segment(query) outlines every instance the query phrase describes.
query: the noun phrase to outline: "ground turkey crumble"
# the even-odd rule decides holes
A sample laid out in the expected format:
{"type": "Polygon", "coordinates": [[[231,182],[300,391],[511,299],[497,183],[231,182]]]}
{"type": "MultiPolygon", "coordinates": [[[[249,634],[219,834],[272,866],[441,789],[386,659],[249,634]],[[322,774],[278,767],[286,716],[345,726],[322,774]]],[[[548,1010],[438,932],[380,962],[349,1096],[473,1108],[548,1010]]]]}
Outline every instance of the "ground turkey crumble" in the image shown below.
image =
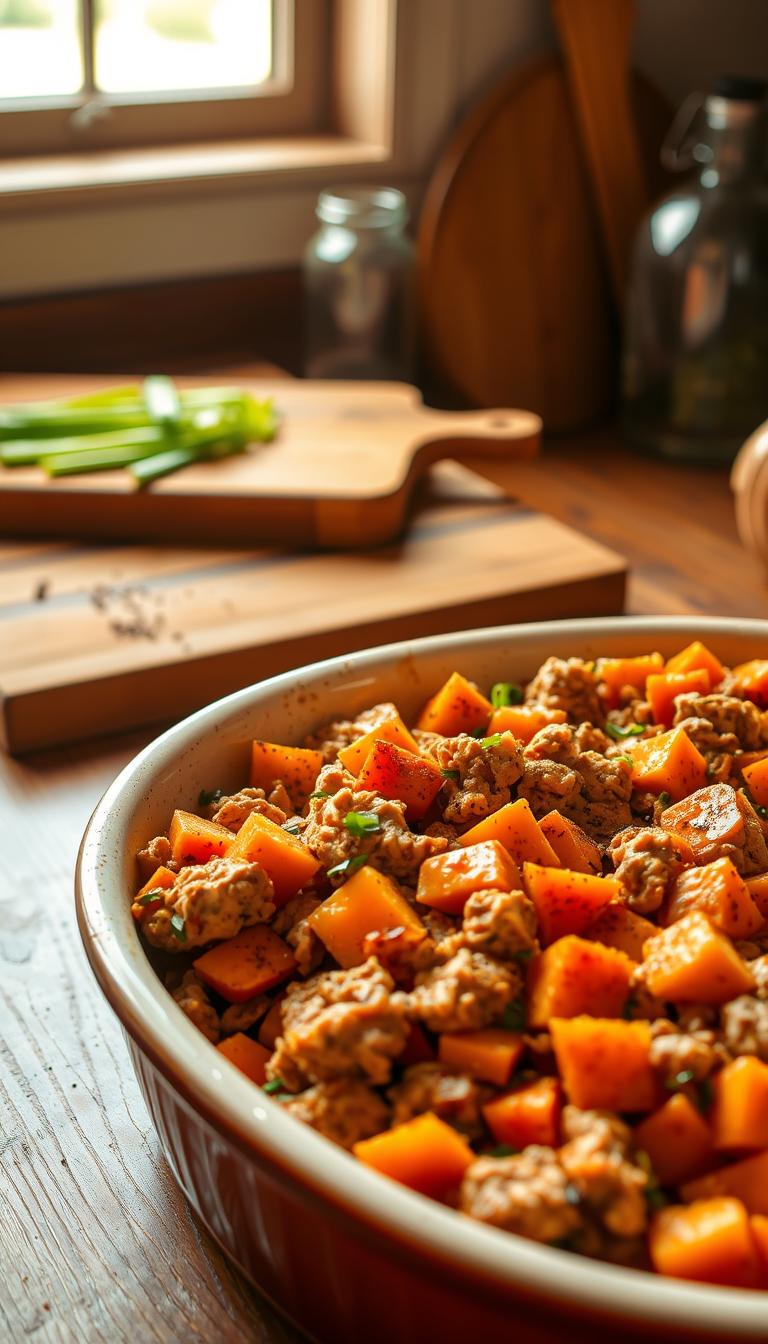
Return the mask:
{"type": "Polygon", "coordinates": [[[358,1077],[376,1084],[388,1083],[393,1060],[401,1053],[408,1035],[408,1026],[405,1016],[405,996],[393,993],[394,981],[373,957],[351,969],[317,973],[305,982],[294,982],[289,987],[282,1005],[282,1034],[267,1068],[268,1077],[281,1080],[287,1091],[301,1091],[310,1083],[329,1081],[338,1077],[358,1077]]]}
{"type": "Polygon", "coordinates": [[[141,930],[153,946],[175,953],[186,951],[212,942],[233,938],[245,927],[267,921],[275,911],[272,881],[258,864],[225,858],[213,858],[206,863],[181,868],[173,886],[164,892],[162,905],[141,918],[141,930]]]}
{"type": "Polygon", "coordinates": [[[336,759],[338,752],[367,733],[379,724],[398,715],[397,707],[392,702],[383,702],[361,712],[352,720],[333,721],[323,725],[305,738],[303,745],[307,748],[320,751],[325,762],[331,762],[336,759]]]}
{"type": "Polygon", "coordinates": [[[525,698],[526,702],[538,704],[550,709],[562,710],[571,724],[586,722],[595,725],[602,724],[604,716],[598,693],[594,665],[577,658],[561,659],[557,657],[549,657],[526,688],[525,698]]]}
{"type": "Polygon", "coordinates": [[[440,796],[443,818],[446,823],[462,825],[484,818],[510,801],[513,789],[523,774],[522,748],[511,732],[506,732],[481,740],[467,734],[438,739],[426,751],[446,775],[440,796]]]}
{"type": "Polygon", "coordinates": [[[386,1129],[390,1122],[390,1112],[382,1098],[365,1083],[357,1079],[338,1078],[312,1086],[283,1104],[286,1111],[345,1149],[351,1149],[354,1144],[386,1129]]]}
{"type": "Polygon", "coordinates": [[[280,909],[272,922],[272,927],[277,934],[284,937],[293,950],[299,973],[304,976],[308,975],[320,965],[325,955],[325,946],[317,936],[308,921],[309,917],[321,903],[318,897],[310,894],[300,894],[280,909]]]}
{"type": "Polygon", "coordinates": [[[648,1182],[647,1174],[628,1159],[632,1139],[629,1128],[611,1113],[578,1109],[571,1105],[565,1105],[562,1116],[562,1129],[565,1142],[559,1153],[559,1159],[569,1181],[575,1186],[581,1203],[607,1232],[622,1239],[636,1238],[645,1231],[647,1220],[647,1206],[645,1195],[648,1182]]]}
{"type": "Polygon", "coordinates": [[[474,892],[466,902],[463,913],[463,940],[470,950],[484,953],[499,960],[527,960],[538,950],[536,912],[532,901],[521,891],[505,892],[493,888],[474,892]]]}
{"type": "MultiPolygon", "coordinates": [[[[317,792],[331,795],[327,797],[313,797],[309,803],[308,820],[301,838],[327,870],[349,859],[364,855],[378,870],[397,878],[415,878],[421,863],[427,858],[445,851],[448,847],[448,841],[441,837],[416,834],[410,830],[406,821],[404,805],[398,801],[384,799],[372,792],[357,789],[354,777],[337,766],[329,765],[322,770],[317,780],[317,792]],[[355,836],[344,824],[344,818],[349,812],[375,814],[379,824],[379,829],[355,836]]],[[[347,874],[343,872],[330,880],[339,884],[346,880],[347,874]]]]}
{"type": "Polygon", "coordinates": [[[574,1200],[569,1180],[553,1149],[538,1145],[529,1145],[521,1154],[502,1158],[478,1157],[467,1169],[461,1185],[459,1204],[461,1211],[481,1221],[539,1242],[551,1244],[566,1241],[581,1229],[582,1218],[574,1200]]]}
{"type": "Polygon", "coordinates": [[[153,838],[137,853],[137,861],[142,881],[147,882],[152,878],[159,867],[164,867],[173,872],[178,871],[178,864],[172,859],[172,848],[169,840],[164,834],[153,838]]]}
{"type": "Polygon", "coordinates": [[[704,1080],[725,1063],[730,1057],[714,1030],[705,1027],[682,1031],[679,1024],[662,1018],[651,1023],[651,1037],[650,1062],[662,1085],[667,1088],[674,1088],[681,1074],[690,1074],[692,1083],[704,1080]]]}
{"type": "Polygon", "coordinates": [[[658,910],[666,898],[670,895],[676,879],[685,868],[693,863],[693,853],[685,841],[659,827],[629,826],[615,835],[608,847],[608,853],[615,867],[615,874],[622,886],[627,905],[637,913],[646,914],[658,910]]]}
{"type": "Polygon", "coordinates": [[[174,988],[169,977],[168,986],[175,1001],[192,1023],[215,1045],[220,1039],[221,1029],[217,1013],[210,1001],[206,990],[193,971],[187,971],[178,985],[174,988]]]}
{"type": "Polygon", "coordinates": [[[768,746],[768,712],[760,710],[753,702],[722,694],[701,695],[684,693],[675,698],[674,726],[683,726],[702,754],[714,752],[756,751],[768,746]],[[693,722],[697,727],[688,727],[693,722]]]}
{"type": "Polygon", "coordinates": [[[632,792],[631,767],[623,758],[610,759],[593,750],[580,751],[574,728],[566,723],[542,727],[525,749],[525,776],[518,789],[519,796],[527,799],[538,820],[554,809],[574,821],[592,838],[606,844],[617,831],[631,823],[630,797],[632,792]]]}
{"type": "MultiPolygon", "coordinates": [[[[726,1048],[733,1056],[752,1055],[768,1063],[768,1002],[750,995],[742,995],[725,1004],[721,1010],[721,1021],[723,1041],[726,1048]]],[[[749,969],[755,969],[753,961],[749,969]]]]}
{"type": "Polygon", "coordinates": [[[471,1138],[479,1138],[485,1131],[481,1110],[482,1104],[489,1099],[490,1089],[485,1088],[466,1074],[453,1072],[437,1062],[422,1062],[406,1069],[400,1082],[389,1090],[388,1095],[392,1104],[392,1121],[395,1125],[407,1122],[419,1114],[429,1111],[471,1138]]]}
{"type": "Polygon", "coordinates": [[[278,825],[282,825],[293,809],[287,796],[283,797],[284,791],[281,785],[279,791],[273,788],[268,799],[263,788],[245,788],[229,796],[223,796],[208,806],[207,813],[214,822],[234,832],[238,831],[248,817],[254,813],[263,816],[278,825]],[[287,809],[275,803],[276,796],[287,804],[287,809]]]}
{"type": "Polygon", "coordinates": [[[502,1020],[505,1008],[519,996],[522,990],[522,978],[518,969],[462,947],[447,962],[417,975],[414,989],[407,997],[409,1016],[426,1024],[429,1029],[438,1032],[449,1032],[478,1029],[502,1020]]]}

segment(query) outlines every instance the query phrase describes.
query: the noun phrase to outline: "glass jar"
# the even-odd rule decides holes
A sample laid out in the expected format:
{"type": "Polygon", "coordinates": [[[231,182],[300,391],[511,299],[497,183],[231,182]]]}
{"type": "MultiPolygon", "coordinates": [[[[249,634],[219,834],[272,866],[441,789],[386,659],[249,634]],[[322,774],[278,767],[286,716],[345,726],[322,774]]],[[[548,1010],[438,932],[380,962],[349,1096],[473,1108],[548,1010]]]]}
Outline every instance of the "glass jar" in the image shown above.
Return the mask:
{"type": "Polygon", "coordinates": [[[731,460],[743,441],[768,415],[768,190],[764,178],[765,140],[765,83],[739,78],[723,78],[703,102],[703,126],[700,97],[696,131],[688,115],[687,156],[679,145],[676,155],[699,164],[698,176],[657,203],[641,224],[635,244],[626,319],[623,382],[623,422],[628,438],[639,447],[676,458],[711,462],[731,460]]]}
{"type": "Polygon", "coordinates": [[[404,195],[393,188],[347,188],[321,192],[315,211],[321,226],[307,246],[304,257],[306,348],[305,372],[310,377],[349,379],[410,379],[413,375],[414,332],[413,311],[413,246],[404,231],[409,216],[404,195]]]}

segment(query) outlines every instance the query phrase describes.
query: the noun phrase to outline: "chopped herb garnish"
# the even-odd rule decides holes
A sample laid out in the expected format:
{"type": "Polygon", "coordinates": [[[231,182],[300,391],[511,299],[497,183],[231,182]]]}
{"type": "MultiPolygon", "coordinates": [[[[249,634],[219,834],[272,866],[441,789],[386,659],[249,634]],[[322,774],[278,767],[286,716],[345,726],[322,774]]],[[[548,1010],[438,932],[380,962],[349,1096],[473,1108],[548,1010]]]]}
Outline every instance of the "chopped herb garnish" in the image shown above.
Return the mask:
{"type": "Polygon", "coordinates": [[[565,1193],[566,1200],[569,1204],[576,1205],[580,1204],[581,1200],[581,1196],[577,1187],[573,1183],[568,1182],[565,1187],[564,1193],[565,1193]]]}
{"type": "Polygon", "coordinates": [[[282,826],[282,829],[288,833],[295,836],[301,834],[302,819],[297,817],[288,819],[282,826]]]}
{"type": "Polygon", "coordinates": [[[636,994],[631,992],[627,997],[623,1006],[622,1013],[622,1017],[626,1020],[632,1020],[637,1009],[638,1005],[638,999],[636,994]]]}
{"type": "Polygon", "coordinates": [[[647,1204],[650,1209],[657,1210],[666,1206],[670,1202],[662,1189],[658,1185],[652,1184],[646,1187],[645,1196],[647,1204]]]}
{"type": "Polygon", "coordinates": [[[714,1092],[712,1084],[709,1079],[703,1079],[697,1083],[696,1090],[696,1104],[698,1109],[703,1112],[708,1111],[711,1106],[714,1099],[714,1092]]]}
{"type": "Polygon", "coordinates": [[[665,1085],[669,1091],[677,1091],[695,1079],[695,1075],[692,1069],[686,1069],[679,1072],[671,1079],[665,1081],[665,1085]]]}
{"type": "Polygon", "coordinates": [[[447,779],[458,782],[460,778],[460,772],[457,770],[441,769],[441,774],[447,779]]]}
{"type": "Polygon", "coordinates": [[[624,754],[620,754],[612,759],[623,761],[632,767],[635,763],[632,757],[628,755],[624,754]]]}
{"type": "Polygon", "coordinates": [[[662,791],[659,795],[658,800],[659,804],[665,809],[671,802],[671,796],[667,791],[662,791]]]}
{"type": "Polygon", "coordinates": [[[490,692],[491,703],[494,708],[498,708],[521,704],[523,700],[523,691],[521,686],[516,683],[501,682],[493,685],[490,692]]]}
{"type": "Polygon", "coordinates": [[[502,737],[502,733],[495,733],[482,739],[481,744],[482,748],[486,749],[497,746],[501,741],[502,737]]]}
{"type": "Polygon", "coordinates": [[[177,912],[173,912],[170,922],[172,932],[175,938],[180,942],[187,942],[187,935],[184,917],[177,912]]]}
{"type": "Polygon", "coordinates": [[[368,855],[357,855],[341,862],[327,870],[327,876],[331,877],[340,876],[350,876],[368,862],[368,855]]]}
{"type": "Polygon", "coordinates": [[[154,888],[149,891],[141,895],[136,898],[136,905],[145,906],[154,900],[165,897],[166,888],[154,888]]]}
{"type": "Polygon", "coordinates": [[[487,1150],[484,1155],[496,1158],[502,1158],[519,1154],[521,1150],[506,1144],[501,1144],[487,1150]]]}
{"type": "Polygon", "coordinates": [[[481,740],[487,733],[487,724],[478,727],[470,731],[468,735],[481,740]]]}
{"type": "Polygon", "coordinates": [[[511,959],[519,963],[526,963],[531,960],[534,955],[534,949],[530,948],[521,948],[514,952],[511,959]]]}
{"type": "Polygon", "coordinates": [[[266,1093],[272,1095],[283,1092],[287,1090],[283,1080],[278,1077],[267,1082],[263,1086],[262,1090],[266,1093]]]}
{"type": "Polygon", "coordinates": [[[317,790],[310,793],[309,798],[314,799],[320,798],[325,799],[332,795],[328,792],[320,790],[317,790]]]}
{"type": "Polygon", "coordinates": [[[208,806],[219,802],[225,796],[223,789],[218,788],[211,790],[202,789],[198,796],[198,802],[200,806],[208,806]]]}
{"type": "Polygon", "coordinates": [[[638,723],[633,723],[623,726],[608,720],[605,726],[606,733],[615,740],[623,740],[629,737],[633,737],[641,735],[645,729],[645,725],[638,723]]]}
{"type": "Polygon", "coordinates": [[[382,829],[380,817],[374,812],[361,812],[349,811],[344,818],[344,824],[347,830],[354,836],[359,838],[382,829]]]}
{"type": "Polygon", "coordinates": [[[518,1031],[524,1029],[526,1022],[526,1013],[524,1003],[522,999],[517,999],[507,1005],[504,1010],[502,1019],[503,1025],[507,1030],[518,1031]]]}

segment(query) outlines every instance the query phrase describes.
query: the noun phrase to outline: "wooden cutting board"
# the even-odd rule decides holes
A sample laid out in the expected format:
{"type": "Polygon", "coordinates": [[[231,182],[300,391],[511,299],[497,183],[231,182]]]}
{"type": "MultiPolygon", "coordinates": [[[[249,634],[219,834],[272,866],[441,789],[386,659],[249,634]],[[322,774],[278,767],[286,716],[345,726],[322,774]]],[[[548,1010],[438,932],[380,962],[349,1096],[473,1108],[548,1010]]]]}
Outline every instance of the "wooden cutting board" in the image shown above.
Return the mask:
{"type": "MultiPolygon", "coordinates": [[[[443,412],[424,408],[419,391],[407,384],[237,378],[237,383],[260,397],[272,396],[283,420],[274,443],[255,445],[244,455],[189,467],[138,492],[127,472],[114,471],[49,480],[39,468],[0,469],[0,535],[11,537],[56,537],[248,546],[270,543],[340,548],[391,542],[402,531],[413,486],[432,462],[444,457],[481,455],[532,456],[539,449],[540,417],[524,411],[443,412]]],[[[7,402],[68,395],[132,381],[132,377],[40,377],[16,375],[0,378],[0,400],[7,402]]],[[[178,378],[181,386],[221,385],[222,379],[178,378]]]]}
{"type": "Polygon", "coordinates": [[[430,473],[431,491],[421,499],[407,536],[399,543],[357,553],[294,554],[284,550],[215,551],[25,543],[0,545],[0,730],[6,749],[21,751],[179,717],[213,699],[261,678],[322,658],[387,641],[501,622],[616,613],[624,606],[625,562],[621,557],[554,520],[510,502],[496,487],[456,464],[444,463],[430,473]]]}

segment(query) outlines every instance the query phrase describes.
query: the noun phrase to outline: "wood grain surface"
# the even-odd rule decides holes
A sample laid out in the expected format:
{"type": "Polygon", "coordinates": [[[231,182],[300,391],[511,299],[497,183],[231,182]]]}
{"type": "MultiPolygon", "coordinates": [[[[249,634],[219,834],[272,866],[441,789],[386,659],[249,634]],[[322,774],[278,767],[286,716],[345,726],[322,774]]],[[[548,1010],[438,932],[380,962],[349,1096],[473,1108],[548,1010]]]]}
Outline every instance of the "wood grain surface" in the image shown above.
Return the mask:
{"type": "MultiPolygon", "coordinates": [[[[32,1338],[45,1344],[220,1344],[295,1344],[297,1337],[228,1266],[193,1219],[170,1179],[132,1076],[119,1028],[92,980],[78,941],[72,903],[72,871],[79,836],[100,792],[146,739],[146,734],[14,762],[0,757],[0,827],[4,853],[0,881],[0,1116],[3,1215],[0,1222],[0,1339],[14,1343],[32,1338]]],[[[628,555],[633,566],[629,606],[634,611],[768,616],[767,578],[738,544],[725,471],[679,468],[634,457],[609,433],[547,448],[541,460],[507,471],[507,481],[534,507],[542,507],[628,555]]]]}

